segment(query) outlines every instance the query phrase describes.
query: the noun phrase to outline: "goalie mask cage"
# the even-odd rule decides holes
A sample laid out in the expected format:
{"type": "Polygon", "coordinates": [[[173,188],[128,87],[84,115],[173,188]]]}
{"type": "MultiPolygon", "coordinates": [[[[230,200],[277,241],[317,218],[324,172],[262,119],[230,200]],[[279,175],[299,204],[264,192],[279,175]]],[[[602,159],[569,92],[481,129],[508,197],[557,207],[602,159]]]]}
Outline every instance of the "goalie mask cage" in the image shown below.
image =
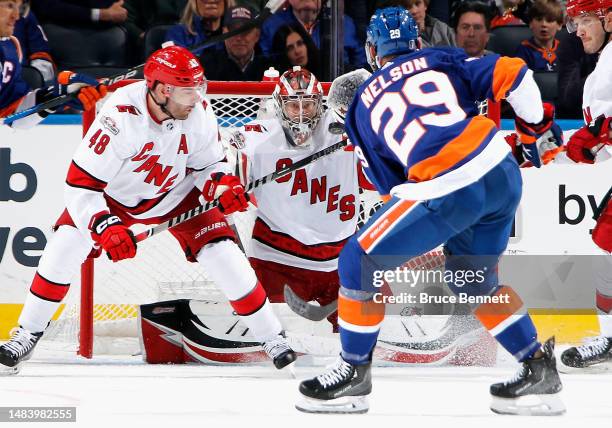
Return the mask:
{"type": "MultiPolygon", "coordinates": [[[[137,257],[112,264],[105,256],[86,260],[81,269],[80,282],[75,278],[64,302],[63,310],[58,320],[53,322],[46,332],[43,341],[48,349],[66,351],[90,358],[94,354],[133,354],[139,351],[137,319],[138,304],[181,298],[225,299],[210,280],[199,264],[187,262],[179,245],[169,233],[162,233],[142,242],[138,247],[137,257]]],[[[271,114],[271,96],[275,86],[275,82],[222,82],[208,81],[207,98],[211,103],[219,124],[222,136],[228,136],[234,127],[241,126],[261,116],[271,114]]],[[[253,212],[233,214],[232,219],[243,245],[248,246],[254,219],[253,212]]],[[[362,192],[360,200],[359,225],[363,224],[381,203],[376,192],[362,192]]],[[[92,111],[83,113],[83,136],[94,121],[96,112],[92,111]]],[[[499,106],[489,102],[488,115],[499,123],[499,106]]],[[[108,93],[132,83],[137,80],[123,80],[110,85],[108,93]]],[[[331,83],[322,83],[326,96],[331,83]]],[[[102,99],[96,110],[104,103],[102,99]]]]}

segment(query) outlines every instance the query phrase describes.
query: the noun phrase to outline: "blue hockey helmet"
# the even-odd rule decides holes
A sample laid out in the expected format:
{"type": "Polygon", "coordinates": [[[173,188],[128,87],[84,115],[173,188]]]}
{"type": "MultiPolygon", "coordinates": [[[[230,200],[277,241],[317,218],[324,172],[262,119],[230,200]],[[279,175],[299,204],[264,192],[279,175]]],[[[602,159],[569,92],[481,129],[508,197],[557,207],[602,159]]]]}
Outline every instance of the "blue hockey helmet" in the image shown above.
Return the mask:
{"type": "Polygon", "coordinates": [[[412,52],[420,48],[418,27],[408,10],[402,7],[387,7],[387,8],[376,10],[370,21],[367,31],[367,36],[365,49],[368,62],[374,71],[380,68],[380,59],[386,56],[412,52]],[[375,54],[371,51],[373,46],[375,54]]]}

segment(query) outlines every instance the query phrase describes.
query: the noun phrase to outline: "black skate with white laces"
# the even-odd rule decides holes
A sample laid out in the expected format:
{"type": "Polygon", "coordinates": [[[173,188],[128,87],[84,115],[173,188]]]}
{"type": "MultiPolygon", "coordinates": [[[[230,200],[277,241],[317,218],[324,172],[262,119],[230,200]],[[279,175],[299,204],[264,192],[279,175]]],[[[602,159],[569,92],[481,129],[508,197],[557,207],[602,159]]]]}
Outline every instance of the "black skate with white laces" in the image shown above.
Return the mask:
{"type": "Polygon", "coordinates": [[[283,332],[275,338],[269,341],[262,343],[262,346],[267,355],[273,360],[274,366],[278,369],[282,369],[292,363],[297,359],[297,355],[289,345],[283,332]]]}
{"type": "Polygon", "coordinates": [[[565,407],[559,396],[562,386],[556,367],[556,362],[554,354],[554,338],[550,338],[542,346],[543,355],[538,358],[532,358],[523,362],[521,368],[513,378],[506,382],[491,385],[490,392],[493,398],[491,405],[491,410],[496,413],[504,414],[537,416],[542,415],[559,415],[565,413],[565,407]]]}
{"type": "Polygon", "coordinates": [[[17,374],[20,368],[20,364],[30,358],[37,343],[39,341],[43,334],[42,332],[36,333],[31,332],[19,326],[14,332],[10,340],[4,344],[0,346],[0,374],[17,374]]]}
{"type": "Polygon", "coordinates": [[[309,413],[365,413],[370,409],[366,396],[371,393],[372,388],[371,377],[371,363],[360,365],[352,365],[339,357],[335,364],[326,373],[300,383],[299,391],[306,398],[295,406],[298,410],[309,413]]]}
{"type": "MultiPolygon", "coordinates": [[[[608,337],[600,336],[599,337],[593,338],[581,346],[569,348],[562,353],[561,358],[562,365],[570,369],[586,368],[601,363],[612,363],[612,338],[608,337]]],[[[609,364],[605,364],[605,366],[609,366],[609,364]]]]}

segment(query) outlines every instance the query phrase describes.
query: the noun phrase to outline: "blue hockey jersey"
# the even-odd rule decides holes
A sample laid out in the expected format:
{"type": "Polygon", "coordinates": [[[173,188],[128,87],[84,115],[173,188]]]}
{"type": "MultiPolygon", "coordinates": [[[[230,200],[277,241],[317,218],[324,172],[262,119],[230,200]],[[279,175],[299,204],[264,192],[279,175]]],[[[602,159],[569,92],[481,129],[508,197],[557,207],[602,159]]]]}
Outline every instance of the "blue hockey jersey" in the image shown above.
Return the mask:
{"type": "Polygon", "coordinates": [[[21,78],[21,63],[22,57],[20,45],[18,41],[14,36],[0,38],[0,68],[1,72],[0,87],[0,117],[5,117],[15,112],[22,99],[30,90],[29,85],[21,78]]]}
{"type": "Polygon", "coordinates": [[[381,194],[416,200],[425,200],[439,197],[475,182],[506,157],[510,150],[492,120],[478,115],[477,102],[488,99],[499,101],[504,98],[520,84],[528,69],[522,59],[488,55],[478,59],[467,57],[463,50],[454,48],[428,48],[406,55],[398,56],[372,75],[360,88],[347,114],[346,127],[348,135],[362,161],[366,174],[381,194]]]}

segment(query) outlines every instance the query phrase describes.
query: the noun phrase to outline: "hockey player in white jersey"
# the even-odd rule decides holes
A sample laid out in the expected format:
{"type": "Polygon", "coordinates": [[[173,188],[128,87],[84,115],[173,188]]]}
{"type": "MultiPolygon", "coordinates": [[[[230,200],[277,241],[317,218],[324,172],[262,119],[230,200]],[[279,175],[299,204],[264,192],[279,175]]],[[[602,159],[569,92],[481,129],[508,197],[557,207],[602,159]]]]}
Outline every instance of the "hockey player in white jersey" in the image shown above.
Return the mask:
{"type": "Polygon", "coordinates": [[[296,355],[284,339],[280,322],[273,313],[261,283],[234,241],[235,236],[223,215],[246,209],[248,201],[238,177],[229,174],[214,113],[205,98],[206,82],[203,69],[195,57],[185,48],[170,46],[154,52],[144,66],[145,81],[132,84],[118,90],[106,102],[76,151],[67,174],[65,192],[66,209],[55,224],[56,232],[44,251],[19,320],[20,326],[9,341],[0,347],[0,367],[8,368],[6,372],[17,372],[22,361],[28,359],[69,288],[70,282],[88,255],[104,252],[115,262],[136,256],[137,248],[130,225],[159,223],[199,205],[202,194],[207,199],[219,198],[219,209],[214,209],[170,229],[170,233],[177,239],[189,261],[200,263],[214,282],[220,287],[232,305],[279,369],[295,361],[296,355]]]}
{"type": "MultiPolygon", "coordinates": [[[[359,186],[372,187],[365,179],[358,160],[353,151],[345,150],[336,152],[271,183],[253,190],[258,208],[250,245],[249,260],[272,302],[284,302],[283,285],[288,284],[296,294],[306,301],[316,301],[323,306],[336,300],[339,286],[338,269],[338,256],[345,242],[356,230],[359,207],[359,186]]],[[[281,75],[273,95],[276,115],[268,119],[253,121],[233,132],[230,143],[237,148],[237,163],[244,185],[275,170],[288,166],[311,154],[337,143],[342,137],[329,131],[336,122],[332,110],[323,111],[323,90],[317,78],[307,70],[297,66],[281,75]]],[[[337,315],[332,314],[328,319],[337,329],[337,315]]]]}
{"type": "MultiPolygon", "coordinates": [[[[585,126],[574,133],[567,144],[567,156],[576,162],[587,163],[609,159],[612,151],[612,44],[609,40],[612,32],[612,0],[569,0],[567,6],[569,20],[568,29],[576,32],[586,46],[597,39],[596,35],[601,33],[602,25],[604,30],[604,46],[600,49],[598,62],[594,70],[586,79],[583,94],[583,111],[585,126]]],[[[561,356],[562,363],[566,366],[574,368],[585,368],[596,364],[612,362],[612,257],[595,257],[598,282],[596,286],[596,304],[599,314],[600,336],[588,340],[581,346],[569,348],[561,356]]],[[[608,256],[612,251],[612,190],[611,188],[601,204],[596,226],[592,233],[592,239],[608,256]]]]}

